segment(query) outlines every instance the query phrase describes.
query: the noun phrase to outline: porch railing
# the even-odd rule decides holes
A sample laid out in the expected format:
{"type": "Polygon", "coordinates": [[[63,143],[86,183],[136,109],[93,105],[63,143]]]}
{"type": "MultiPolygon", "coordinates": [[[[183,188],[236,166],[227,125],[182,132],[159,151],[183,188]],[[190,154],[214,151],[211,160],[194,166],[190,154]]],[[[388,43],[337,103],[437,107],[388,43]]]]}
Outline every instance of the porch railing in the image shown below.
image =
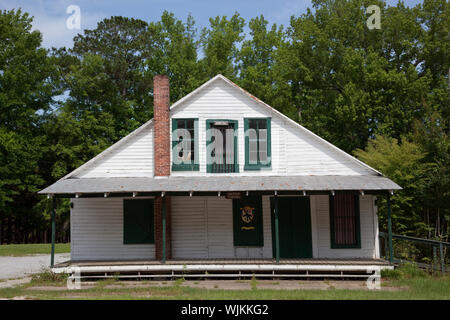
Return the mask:
{"type": "MultiPolygon", "coordinates": [[[[445,273],[446,269],[445,258],[444,247],[450,247],[450,242],[447,242],[422,238],[400,235],[396,234],[392,234],[392,239],[398,239],[407,241],[415,243],[420,243],[432,246],[433,253],[432,268],[437,260],[437,250],[439,250],[440,266],[441,272],[445,273]]],[[[387,259],[392,257],[388,257],[390,251],[388,247],[388,233],[380,232],[379,235],[380,239],[383,239],[384,247],[384,256],[381,251],[383,246],[380,246],[380,256],[383,256],[387,259]]],[[[391,261],[398,263],[405,262],[405,260],[400,259],[396,259],[394,253],[391,261]]],[[[420,267],[424,267],[429,266],[426,264],[413,261],[420,267]]]]}
{"type": "Polygon", "coordinates": [[[212,167],[212,173],[231,173],[235,172],[235,165],[233,164],[229,164],[225,163],[223,164],[219,164],[213,163],[211,167],[212,167]]]}

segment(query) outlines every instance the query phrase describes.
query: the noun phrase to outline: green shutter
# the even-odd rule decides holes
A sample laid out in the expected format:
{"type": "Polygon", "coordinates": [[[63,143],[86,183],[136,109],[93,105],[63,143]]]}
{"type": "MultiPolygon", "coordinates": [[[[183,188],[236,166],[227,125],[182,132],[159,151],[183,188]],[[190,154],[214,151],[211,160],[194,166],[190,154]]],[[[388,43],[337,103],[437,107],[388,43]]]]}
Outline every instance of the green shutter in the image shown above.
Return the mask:
{"type": "Polygon", "coordinates": [[[198,142],[198,119],[172,119],[172,171],[199,171],[199,167],[198,142]],[[177,155],[173,153],[174,151],[174,147],[179,143],[178,139],[173,138],[174,133],[178,128],[178,120],[183,120],[185,121],[190,120],[194,120],[194,158],[192,161],[184,163],[177,163],[179,164],[174,163],[174,160],[177,155]]]}
{"type": "MultiPolygon", "coordinates": [[[[264,168],[271,168],[271,118],[244,118],[244,122],[245,144],[245,163],[244,170],[260,170],[264,168]],[[268,162],[264,164],[259,161],[259,150],[258,153],[258,163],[254,164],[250,164],[249,147],[249,135],[248,137],[249,121],[252,120],[260,120],[262,119],[266,119],[267,137],[267,156],[268,162]]],[[[258,151],[259,149],[259,133],[258,135],[258,151]]]]}
{"type": "Polygon", "coordinates": [[[123,202],[123,244],[150,244],[154,243],[154,214],[153,199],[125,199],[123,202]]]}
{"type": "Polygon", "coordinates": [[[264,246],[263,237],[263,225],[262,204],[262,200],[261,196],[244,197],[241,199],[233,199],[233,232],[234,246],[264,246]]]}

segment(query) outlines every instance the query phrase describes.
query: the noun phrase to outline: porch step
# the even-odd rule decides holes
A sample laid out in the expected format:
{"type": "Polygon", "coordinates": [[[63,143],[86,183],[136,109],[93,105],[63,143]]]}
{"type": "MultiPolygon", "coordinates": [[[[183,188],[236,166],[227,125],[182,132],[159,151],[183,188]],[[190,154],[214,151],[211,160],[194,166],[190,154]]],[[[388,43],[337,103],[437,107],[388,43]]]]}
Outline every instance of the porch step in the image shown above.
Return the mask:
{"type": "Polygon", "coordinates": [[[158,279],[165,278],[169,279],[182,278],[200,278],[198,279],[213,278],[233,278],[237,279],[248,278],[296,278],[300,279],[335,278],[366,278],[385,268],[393,268],[390,266],[379,267],[381,266],[341,265],[318,266],[316,265],[283,265],[234,265],[230,266],[194,265],[168,265],[154,266],[80,266],[61,268],[53,268],[52,271],[56,273],[67,273],[75,277],[82,279],[96,279],[111,278],[134,279],[158,279]]]}
{"type": "Polygon", "coordinates": [[[366,279],[372,274],[309,274],[311,275],[303,274],[183,274],[176,274],[172,275],[168,274],[156,274],[126,275],[122,274],[118,275],[83,275],[75,278],[88,280],[89,279],[106,279],[110,278],[125,279],[147,279],[168,278],[172,279],[179,278],[191,278],[195,279],[210,278],[223,278],[240,279],[263,278],[291,278],[322,279],[335,278],[347,279],[351,278],[360,279],[366,279]]]}

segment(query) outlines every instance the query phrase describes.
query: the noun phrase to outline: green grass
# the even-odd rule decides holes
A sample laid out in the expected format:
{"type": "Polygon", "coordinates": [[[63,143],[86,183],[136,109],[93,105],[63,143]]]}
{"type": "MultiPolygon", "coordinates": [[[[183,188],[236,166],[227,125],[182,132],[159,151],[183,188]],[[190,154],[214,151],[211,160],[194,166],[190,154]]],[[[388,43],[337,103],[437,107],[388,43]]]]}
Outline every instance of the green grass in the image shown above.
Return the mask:
{"type": "Polygon", "coordinates": [[[113,278],[99,281],[93,286],[85,287],[80,290],[67,290],[66,285],[67,275],[54,274],[48,271],[33,276],[31,282],[12,288],[0,289],[0,298],[9,298],[20,297],[30,299],[58,300],[63,299],[84,299],[91,300],[100,299],[104,300],[117,299],[158,299],[201,300],[214,299],[221,300],[246,299],[290,300],[288,299],[305,300],[399,300],[450,300],[450,275],[443,276],[439,274],[429,275],[413,265],[405,265],[393,271],[383,272],[382,286],[390,290],[341,289],[337,286],[329,290],[289,290],[261,289],[257,288],[259,282],[253,277],[249,282],[250,286],[249,290],[224,290],[215,285],[213,289],[192,288],[184,285],[185,280],[182,278],[172,282],[170,286],[158,286],[150,281],[142,281],[140,286],[134,286],[126,282],[113,278]]]}
{"type": "MultiPolygon", "coordinates": [[[[9,245],[0,245],[0,256],[23,256],[37,254],[51,254],[51,244],[11,244],[9,245]]],[[[59,244],[59,243],[55,245],[55,253],[70,253],[70,243],[65,243],[59,244]]]]}
{"type": "Polygon", "coordinates": [[[391,280],[382,284],[391,287],[398,287],[397,291],[369,290],[344,290],[340,289],[326,290],[275,290],[267,289],[231,290],[213,289],[209,290],[182,286],[176,282],[173,286],[159,287],[153,285],[134,287],[125,285],[109,288],[104,285],[114,283],[112,281],[88,288],[79,290],[67,290],[65,286],[65,279],[50,278],[46,275],[20,287],[0,289],[0,298],[24,297],[28,299],[44,299],[48,300],[59,299],[100,299],[104,300],[115,299],[171,299],[194,300],[216,299],[221,300],[246,299],[278,299],[285,300],[289,299],[308,300],[322,299],[331,300],[337,299],[342,300],[391,300],[402,299],[411,300],[416,299],[423,300],[427,299],[436,300],[450,300],[450,276],[442,277],[433,277],[429,276],[391,280]],[[42,286],[54,287],[58,286],[59,290],[45,290],[42,286]],[[34,286],[41,286],[38,290],[29,288],[34,286]]]}

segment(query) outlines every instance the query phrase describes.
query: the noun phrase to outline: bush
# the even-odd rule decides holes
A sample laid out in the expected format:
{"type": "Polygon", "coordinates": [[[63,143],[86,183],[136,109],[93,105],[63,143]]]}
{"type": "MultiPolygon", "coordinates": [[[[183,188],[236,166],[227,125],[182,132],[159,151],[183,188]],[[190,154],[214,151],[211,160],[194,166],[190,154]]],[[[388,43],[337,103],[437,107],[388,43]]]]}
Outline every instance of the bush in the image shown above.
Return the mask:
{"type": "Polygon", "coordinates": [[[34,274],[32,276],[32,282],[35,283],[62,283],[66,281],[67,281],[68,274],[63,273],[59,274],[53,272],[50,270],[46,269],[41,272],[42,273],[34,274]]]}
{"type": "Polygon", "coordinates": [[[412,263],[405,263],[398,267],[393,270],[382,270],[381,273],[382,278],[395,279],[403,279],[418,278],[422,278],[427,276],[427,273],[419,268],[418,268],[416,264],[412,263]]]}

